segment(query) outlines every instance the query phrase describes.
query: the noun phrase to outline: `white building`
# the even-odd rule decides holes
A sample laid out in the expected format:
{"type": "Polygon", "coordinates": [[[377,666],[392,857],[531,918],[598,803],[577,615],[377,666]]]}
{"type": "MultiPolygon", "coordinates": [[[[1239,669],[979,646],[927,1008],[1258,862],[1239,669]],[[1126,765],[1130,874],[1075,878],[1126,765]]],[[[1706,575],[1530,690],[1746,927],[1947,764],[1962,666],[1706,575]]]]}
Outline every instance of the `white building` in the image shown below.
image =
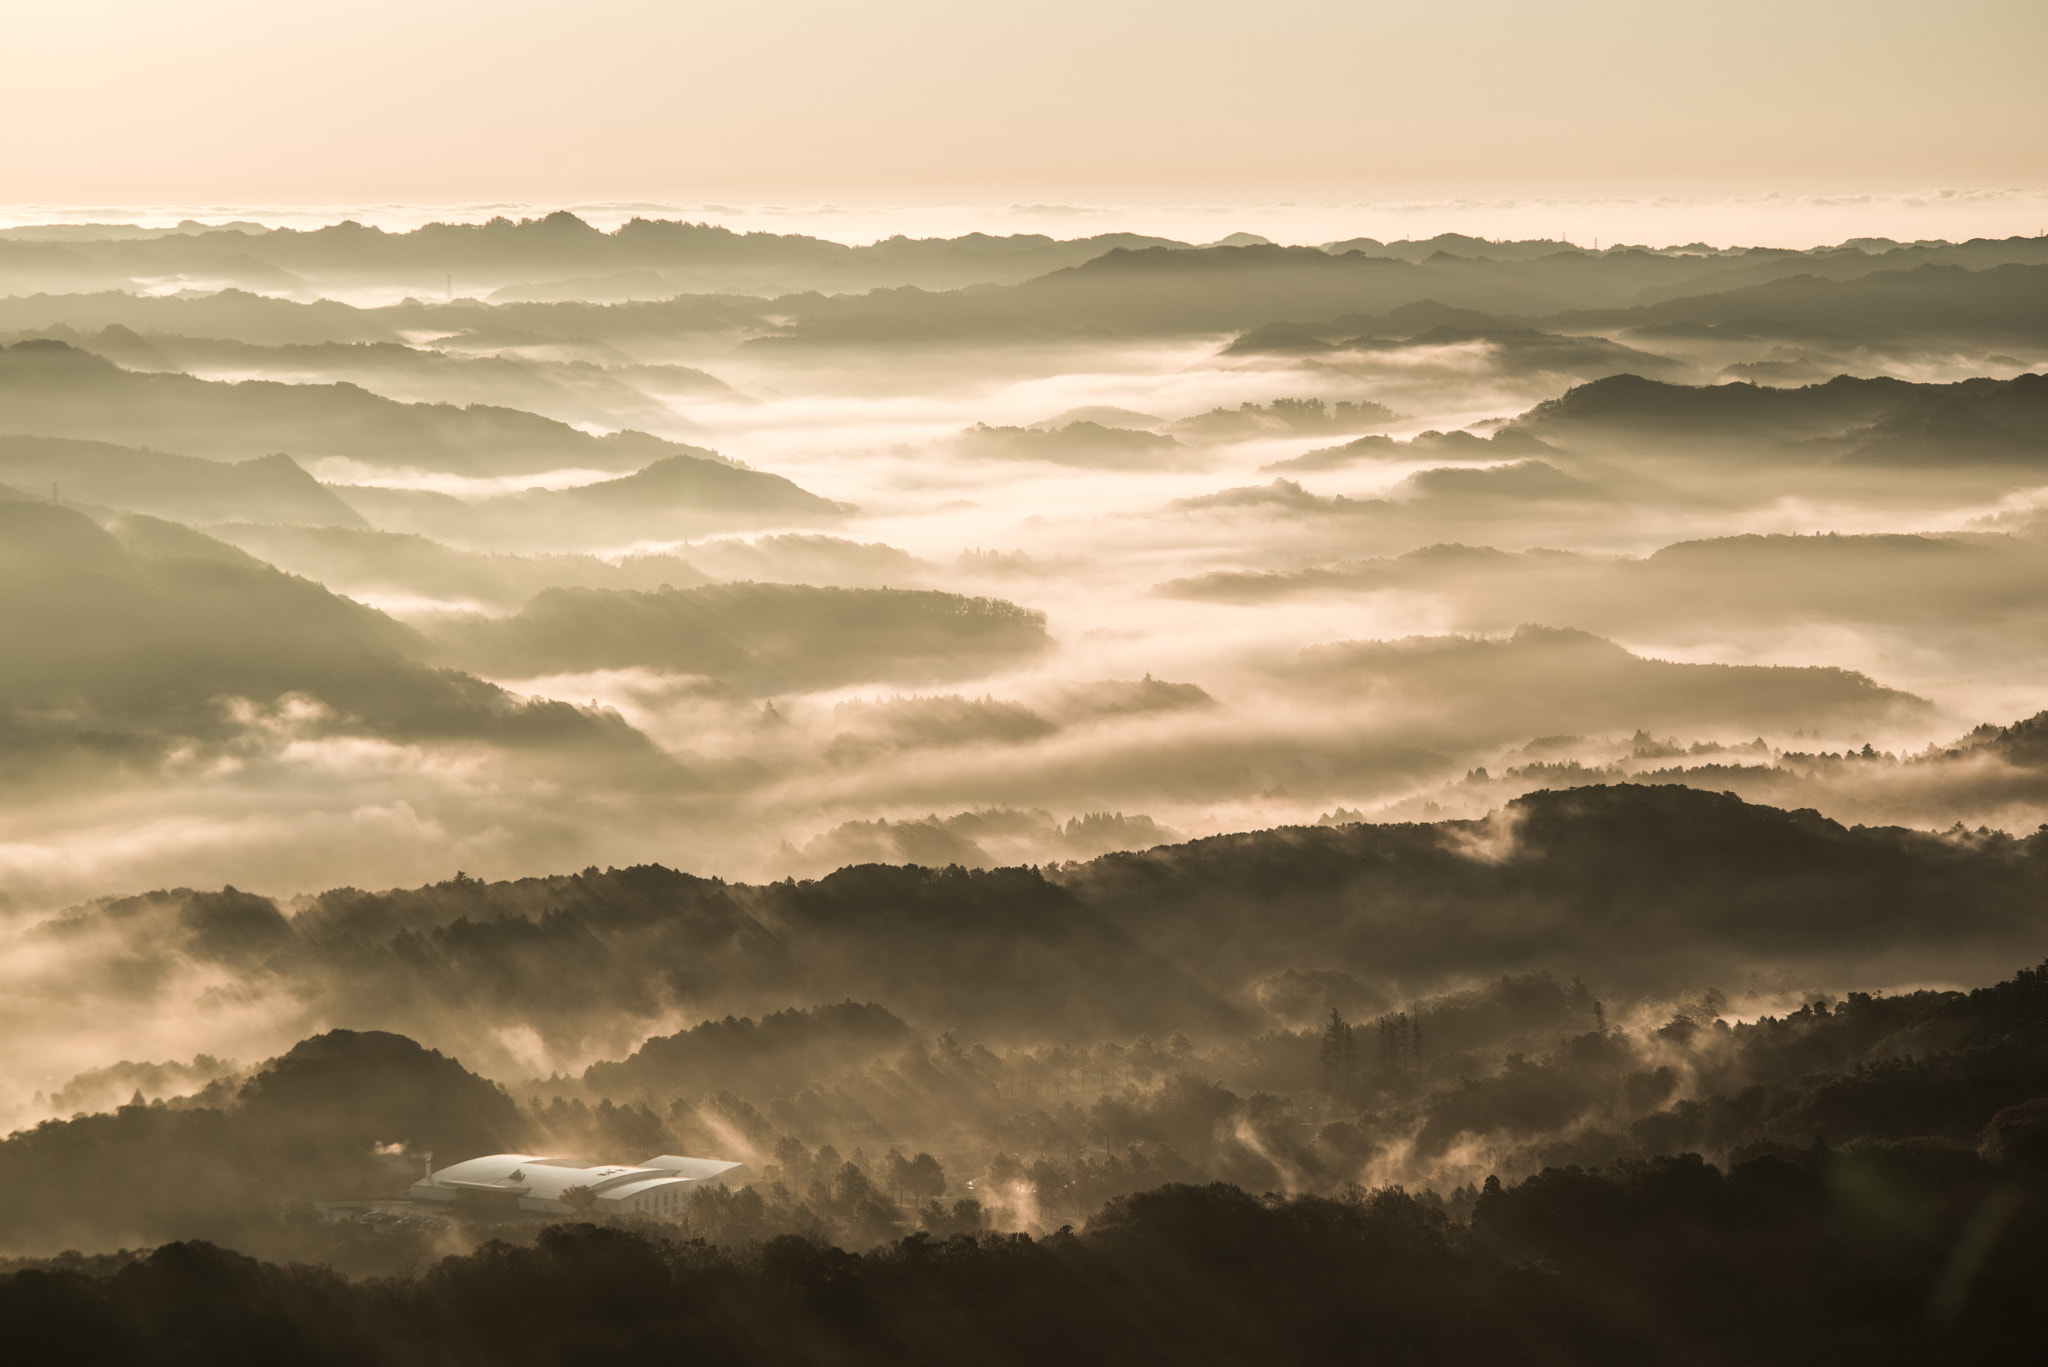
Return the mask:
{"type": "Polygon", "coordinates": [[[502,1154],[469,1159],[436,1171],[429,1168],[426,1177],[412,1185],[409,1196],[416,1201],[453,1202],[466,1196],[513,1202],[522,1210],[561,1214],[577,1213],[578,1208],[563,1199],[564,1194],[580,1186],[593,1195],[590,1213],[670,1216],[678,1214],[690,1188],[722,1180],[743,1167],[741,1163],[667,1155],[651,1158],[637,1166],[596,1163],[570,1158],[517,1154],[502,1154]]]}

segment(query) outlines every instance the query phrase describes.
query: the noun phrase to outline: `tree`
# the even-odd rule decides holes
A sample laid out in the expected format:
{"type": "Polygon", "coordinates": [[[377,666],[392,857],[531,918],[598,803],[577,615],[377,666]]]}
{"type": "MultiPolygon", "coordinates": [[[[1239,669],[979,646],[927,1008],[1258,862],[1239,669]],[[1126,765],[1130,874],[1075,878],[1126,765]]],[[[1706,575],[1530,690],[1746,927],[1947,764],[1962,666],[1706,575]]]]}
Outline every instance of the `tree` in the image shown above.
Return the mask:
{"type": "Polygon", "coordinates": [[[945,1239],[963,1235],[972,1236],[980,1233],[985,1222],[983,1208],[980,1202],[972,1199],[954,1201],[950,1209],[938,1200],[928,1201],[919,1214],[923,1227],[936,1238],[945,1239]]]}
{"type": "Polygon", "coordinates": [[[905,1188],[915,1198],[937,1199],[943,1196],[947,1190],[948,1182],[942,1166],[929,1152],[919,1152],[908,1164],[909,1181],[905,1183],[905,1188]]]}
{"type": "Polygon", "coordinates": [[[898,1149],[892,1146],[887,1152],[885,1159],[886,1167],[886,1180],[894,1200],[901,1205],[910,1186],[910,1163],[898,1149]]]}
{"type": "Polygon", "coordinates": [[[1004,1152],[998,1152],[990,1161],[984,1173],[984,1182],[986,1187],[998,1193],[1004,1193],[1025,1179],[1025,1167],[1017,1159],[1004,1152]]]}
{"type": "Polygon", "coordinates": [[[1574,976],[1566,993],[1567,1009],[1577,1016],[1584,1017],[1591,1015],[1595,1002],[1591,991],[1578,976],[1574,976]]]}
{"type": "Polygon", "coordinates": [[[1357,1068],[1357,1052],[1355,1034],[1351,1025],[1345,1021],[1337,1008],[1332,1007],[1322,1034],[1319,1052],[1322,1091],[1334,1097],[1346,1097],[1352,1092],[1357,1068]]]}
{"type": "Polygon", "coordinates": [[[947,1183],[942,1167],[930,1153],[920,1152],[913,1158],[907,1159],[893,1146],[886,1156],[886,1181],[899,1206],[907,1198],[914,1206],[925,1200],[940,1198],[945,1194],[947,1183]]]}
{"type": "Polygon", "coordinates": [[[558,1199],[570,1207],[572,1212],[579,1215],[586,1215],[593,1211],[597,1202],[597,1193],[587,1185],[577,1185],[565,1189],[558,1199]]]}

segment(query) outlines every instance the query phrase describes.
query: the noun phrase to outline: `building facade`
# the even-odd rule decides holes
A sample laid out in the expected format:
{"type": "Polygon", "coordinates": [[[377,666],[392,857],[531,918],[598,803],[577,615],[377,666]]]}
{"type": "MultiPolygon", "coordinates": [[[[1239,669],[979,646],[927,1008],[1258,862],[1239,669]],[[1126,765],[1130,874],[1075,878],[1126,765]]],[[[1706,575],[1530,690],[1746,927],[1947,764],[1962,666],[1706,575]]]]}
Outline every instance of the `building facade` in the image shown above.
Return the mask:
{"type": "Polygon", "coordinates": [[[678,1215],[690,1187],[729,1180],[744,1166],[737,1162],[662,1155],[633,1166],[589,1162],[580,1159],[521,1154],[502,1154],[474,1158],[437,1170],[431,1169],[409,1189],[413,1201],[449,1203],[465,1200],[496,1203],[538,1213],[638,1214],[659,1217],[678,1215]]]}

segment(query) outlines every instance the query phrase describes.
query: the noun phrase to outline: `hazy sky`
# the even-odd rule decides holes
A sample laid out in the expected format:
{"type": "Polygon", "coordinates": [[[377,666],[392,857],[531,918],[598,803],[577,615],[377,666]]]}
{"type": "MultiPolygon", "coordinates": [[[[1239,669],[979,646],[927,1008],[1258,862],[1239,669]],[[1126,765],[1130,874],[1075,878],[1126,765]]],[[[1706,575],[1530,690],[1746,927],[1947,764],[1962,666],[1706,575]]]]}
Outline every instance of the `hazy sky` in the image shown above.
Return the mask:
{"type": "Polygon", "coordinates": [[[2048,8],[2035,0],[1732,0],[1712,6],[1597,0],[1398,0],[1394,3],[1014,0],[761,0],[742,6],[651,0],[312,0],[287,7],[259,0],[72,0],[64,5],[11,5],[0,123],[10,130],[0,203],[275,202],[775,198],[963,202],[1304,198],[1341,201],[1482,194],[1756,195],[2040,185],[2048,8]]]}

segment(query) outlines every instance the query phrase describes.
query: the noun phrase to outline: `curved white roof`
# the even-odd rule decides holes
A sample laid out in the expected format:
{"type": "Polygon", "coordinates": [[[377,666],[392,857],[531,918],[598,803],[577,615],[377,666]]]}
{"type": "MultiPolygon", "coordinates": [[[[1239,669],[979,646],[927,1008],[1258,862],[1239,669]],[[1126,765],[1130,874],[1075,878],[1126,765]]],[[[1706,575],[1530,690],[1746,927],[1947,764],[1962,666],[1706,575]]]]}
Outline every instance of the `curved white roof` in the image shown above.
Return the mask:
{"type": "Polygon", "coordinates": [[[538,1199],[559,1200],[563,1192],[576,1187],[584,1187],[608,1196],[619,1183],[630,1180],[641,1170],[615,1165],[584,1167],[541,1163],[529,1165],[525,1170],[525,1183],[531,1196],[538,1199]]]}
{"type": "Polygon", "coordinates": [[[640,1166],[645,1169],[658,1169],[678,1177],[701,1181],[725,1175],[743,1167],[741,1163],[728,1161],[667,1155],[661,1155],[644,1161],[640,1166]]]}
{"type": "Polygon", "coordinates": [[[695,1183],[685,1180],[679,1180],[666,1174],[658,1175],[649,1175],[641,1179],[605,1188],[602,1193],[604,1199],[610,1201],[626,1201],[665,1188],[687,1189],[695,1183]]]}
{"type": "Polygon", "coordinates": [[[563,1194],[576,1187],[587,1188],[609,1207],[670,1187],[685,1187],[722,1176],[744,1166],[734,1162],[662,1154],[638,1166],[596,1163],[574,1158],[516,1153],[491,1155],[466,1160],[435,1171],[411,1189],[420,1199],[453,1200],[458,1191],[495,1191],[520,1198],[521,1205],[529,1209],[563,1209],[563,1194]]]}
{"type": "Polygon", "coordinates": [[[527,1154],[498,1154],[469,1159],[432,1172],[433,1182],[520,1185],[524,1183],[510,1180],[515,1171],[526,1177],[525,1169],[531,1165],[550,1164],[556,1165],[575,1164],[578,1160],[527,1154]]]}

